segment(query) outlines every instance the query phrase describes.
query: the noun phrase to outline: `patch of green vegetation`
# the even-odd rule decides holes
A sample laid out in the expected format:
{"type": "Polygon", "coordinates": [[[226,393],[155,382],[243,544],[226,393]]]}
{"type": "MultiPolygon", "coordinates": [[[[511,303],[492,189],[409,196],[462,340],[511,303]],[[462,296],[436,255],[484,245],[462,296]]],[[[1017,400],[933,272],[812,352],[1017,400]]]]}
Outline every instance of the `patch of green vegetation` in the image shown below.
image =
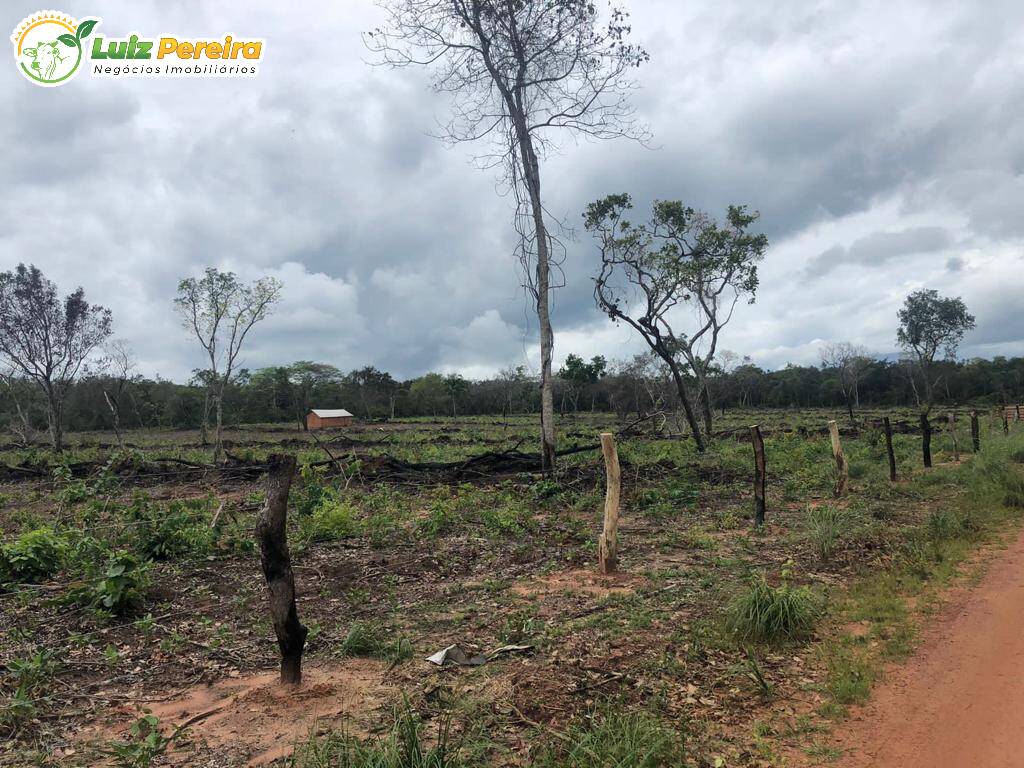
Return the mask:
{"type": "Polygon", "coordinates": [[[413,656],[413,648],[408,638],[403,635],[395,636],[381,625],[373,622],[357,622],[352,624],[347,634],[338,647],[339,652],[347,656],[385,659],[395,663],[407,660],[413,656]]]}
{"type": "Polygon", "coordinates": [[[406,702],[395,714],[394,723],[387,734],[362,741],[344,732],[337,732],[321,737],[313,737],[298,747],[292,759],[293,768],[470,768],[463,755],[463,742],[454,737],[450,712],[437,719],[436,731],[431,735],[421,719],[406,702]]]}
{"type": "Polygon", "coordinates": [[[63,566],[70,547],[66,538],[49,527],[43,527],[26,532],[9,542],[0,545],[0,581],[10,581],[28,583],[38,583],[57,573],[63,566]]]}
{"type": "Polygon", "coordinates": [[[807,587],[795,587],[786,581],[776,588],[769,585],[764,574],[760,573],[751,578],[747,588],[733,599],[727,610],[726,627],[729,633],[741,642],[781,643],[806,637],[813,629],[822,613],[821,600],[807,587]]]}
{"type": "Polygon", "coordinates": [[[553,741],[542,749],[533,765],[537,768],[658,768],[685,764],[685,729],[668,724],[654,714],[644,711],[627,711],[622,704],[608,704],[568,729],[565,740],[553,741]]]}

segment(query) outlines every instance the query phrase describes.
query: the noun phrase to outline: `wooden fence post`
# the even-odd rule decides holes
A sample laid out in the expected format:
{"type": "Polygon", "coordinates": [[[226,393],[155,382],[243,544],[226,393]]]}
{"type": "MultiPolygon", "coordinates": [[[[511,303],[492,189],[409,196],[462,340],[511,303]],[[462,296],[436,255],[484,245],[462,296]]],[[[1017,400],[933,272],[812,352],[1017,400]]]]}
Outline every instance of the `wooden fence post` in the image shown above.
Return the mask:
{"type": "Polygon", "coordinates": [[[922,435],[922,444],[923,464],[925,468],[932,468],[931,447],[931,426],[928,419],[927,414],[922,413],[920,416],[920,423],[922,435]]]}
{"type": "Polygon", "coordinates": [[[948,425],[953,444],[954,456],[954,461],[959,461],[959,453],[958,442],[956,432],[956,418],[954,410],[948,413],[948,425]]]}
{"type": "Polygon", "coordinates": [[[618,528],[620,508],[620,489],[621,483],[620,468],[614,435],[610,433],[601,433],[601,446],[606,468],[606,496],[604,510],[603,530],[599,540],[599,565],[601,573],[606,574],[616,571],[618,564],[618,528]]]}
{"type": "Polygon", "coordinates": [[[897,478],[897,472],[895,456],[893,446],[892,431],[890,418],[886,415],[883,419],[883,423],[886,445],[889,467],[890,481],[895,482],[897,478]]]}
{"type": "Polygon", "coordinates": [[[1009,436],[1009,421],[1005,409],[1004,409],[1002,413],[1002,420],[1004,436],[1009,436]]]}
{"type": "Polygon", "coordinates": [[[1022,417],[1021,416],[1021,408],[1020,404],[1016,404],[1015,408],[1016,414],[1016,421],[1020,422],[1022,417]]]}
{"type": "Polygon", "coordinates": [[[764,444],[759,425],[752,425],[750,429],[754,455],[755,468],[754,481],[754,488],[755,508],[754,523],[757,528],[765,523],[766,507],[766,462],[764,444]]]}
{"type": "Polygon", "coordinates": [[[970,411],[972,448],[975,453],[980,452],[980,428],[978,415],[976,410],[970,411]]]}
{"type": "Polygon", "coordinates": [[[848,485],[848,463],[841,444],[838,426],[835,420],[831,420],[827,423],[830,435],[832,452],[836,464],[838,475],[834,490],[834,494],[837,498],[845,493],[848,485]]]}
{"type": "Polygon", "coordinates": [[[298,619],[295,600],[295,586],[287,541],[287,506],[290,487],[296,464],[295,456],[275,454],[268,457],[269,471],[266,487],[266,499],[256,524],[256,536],[260,543],[262,568],[268,587],[269,607],[281,654],[280,679],[282,684],[298,685],[301,681],[301,661],[308,630],[298,619]]]}

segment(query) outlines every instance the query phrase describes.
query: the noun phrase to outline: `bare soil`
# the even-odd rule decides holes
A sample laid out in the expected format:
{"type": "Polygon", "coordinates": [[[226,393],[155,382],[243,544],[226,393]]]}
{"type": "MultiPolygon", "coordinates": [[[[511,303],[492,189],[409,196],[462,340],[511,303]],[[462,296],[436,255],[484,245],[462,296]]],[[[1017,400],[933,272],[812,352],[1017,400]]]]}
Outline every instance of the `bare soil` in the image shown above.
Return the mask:
{"type": "Polygon", "coordinates": [[[1024,558],[1024,532],[991,565],[977,587],[951,592],[943,609],[925,632],[921,647],[908,663],[891,669],[866,706],[857,709],[849,722],[835,733],[844,758],[827,764],[843,768],[898,766],[902,768],[965,768],[973,765],[988,768],[1018,768],[1024,764],[1024,558]]]}

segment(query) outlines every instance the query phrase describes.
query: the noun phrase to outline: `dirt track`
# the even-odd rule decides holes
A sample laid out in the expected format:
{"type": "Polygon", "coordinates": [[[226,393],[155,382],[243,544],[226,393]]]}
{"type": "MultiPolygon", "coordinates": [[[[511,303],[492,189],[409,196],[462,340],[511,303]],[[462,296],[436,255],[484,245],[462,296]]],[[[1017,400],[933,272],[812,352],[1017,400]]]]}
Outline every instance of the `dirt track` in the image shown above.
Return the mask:
{"type": "Polygon", "coordinates": [[[1024,765],[1024,532],[995,558],[978,586],[958,592],[923,637],[923,645],[909,662],[892,670],[874,692],[870,704],[853,713],[853,719],[835,732],[845,757],[832,765],[842,768],[897,766],[904,768],[1019,768],[1024,765]]]}

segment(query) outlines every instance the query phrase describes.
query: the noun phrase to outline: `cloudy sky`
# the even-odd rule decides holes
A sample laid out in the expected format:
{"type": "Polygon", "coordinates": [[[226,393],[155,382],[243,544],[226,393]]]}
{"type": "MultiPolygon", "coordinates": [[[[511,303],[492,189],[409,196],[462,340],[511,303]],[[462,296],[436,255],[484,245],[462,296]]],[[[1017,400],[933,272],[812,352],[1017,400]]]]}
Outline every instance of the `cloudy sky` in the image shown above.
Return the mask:
{"type": "MultiPolygon", "coordinates": [[[[60,11],[103,18],[96,34],[263,37],[268,43],[256,79],[111,80],[82,73],[61,89],[41,89],[24,81],[10,62],[1,71],[0,269],[32,261],[65,290],[77,285],[114,312],[116,335],[132,343],[144,372],[180,379],[202,364],[199,347],[180,326],[171,307],[177,281],[212,264],[249,278],[274,274],[286,287],[277,314],[256,330],[243,361],[248,368],[312,358],[348,369],[371,364],[405,378],[438,369],[482,377],[508,365],[536,366],[536,333],[513,260],[509,202],[495,193],[495,176],[474,166],[471,146],[447,147],[430,135],[447,115],[447,101],[430,90],[426,72],[373,69],[359,35],[383,19],[371,2],[207,2],[203,0],[66,0],[60,11]]],[[[897,307],[908,292],[923,286],[963,297],[979,322],[961,350],[964,356],[1024,353],[1024,5],[1017,0],[816,1],[629,0],[635,38],[651,52],[633,101],[655,136],[649,148],[626,141],[569,143],[542,168],[549,210],[575,225],[585,204],[610,192],[628,191],[642,210],[655,198],[679,199],[718,215],[731,201],[757,208],[772,245],[763,264],[757,304],[740,308],[722,344],[766,367],[817,361],[822,341],[853,340],[880,354],[893,353],[897,307]]],[[[580,230],[568,245],[565,286],[553,298],[557,364],[570,352],[621,359],[641,350],[639,341],[598,314],[590,297],[596,257],[590,237],[580,230]]],[[[4,0],[2,15],[9,30],[40,6],[24,0],[4,0]]]]}

